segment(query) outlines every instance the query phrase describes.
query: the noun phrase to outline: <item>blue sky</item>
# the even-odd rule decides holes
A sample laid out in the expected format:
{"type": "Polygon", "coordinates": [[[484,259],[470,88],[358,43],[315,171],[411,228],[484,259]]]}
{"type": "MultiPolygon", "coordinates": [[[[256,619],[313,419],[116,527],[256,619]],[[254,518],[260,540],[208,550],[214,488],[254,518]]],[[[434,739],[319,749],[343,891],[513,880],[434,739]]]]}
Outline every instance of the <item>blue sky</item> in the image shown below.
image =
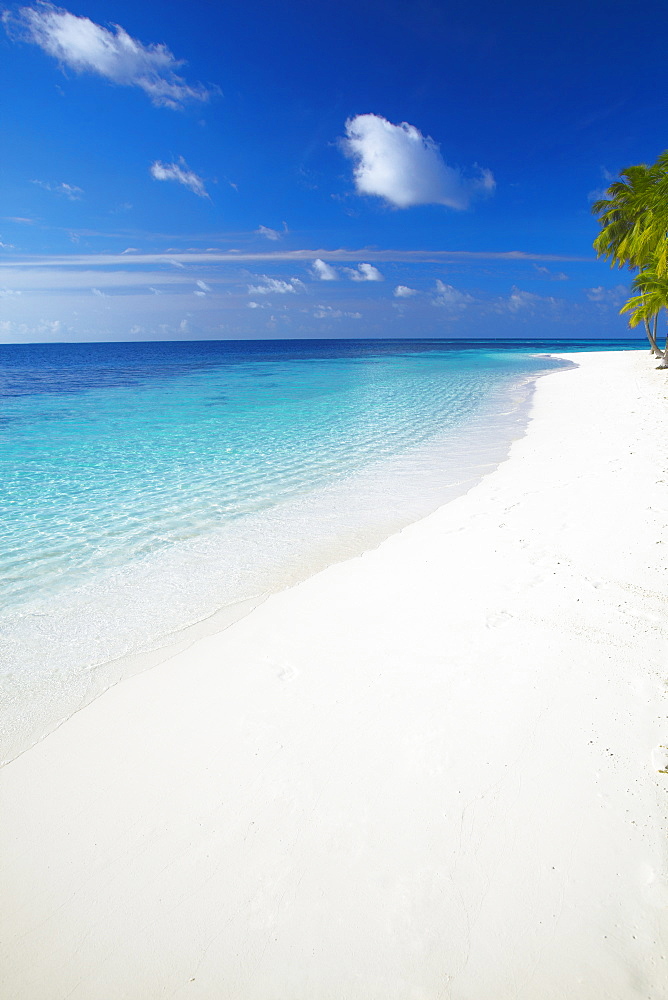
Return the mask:
{"type": "Polygon", "coordinates": [[[598,228],[589,204],[627,164],[652,161],[667,145],[663,69],[668,6],[656,2],[639,9],[629,2],[478,2],[474,6],[430,0],[205,2],[88,2],[61,7],[42,3],[5,4],[0,32],[3,149],[0,200],[0,342],[295,337],[616,337],[629,332],[619,312],[630,278],[596,259],[590,246],[598,228]]]}

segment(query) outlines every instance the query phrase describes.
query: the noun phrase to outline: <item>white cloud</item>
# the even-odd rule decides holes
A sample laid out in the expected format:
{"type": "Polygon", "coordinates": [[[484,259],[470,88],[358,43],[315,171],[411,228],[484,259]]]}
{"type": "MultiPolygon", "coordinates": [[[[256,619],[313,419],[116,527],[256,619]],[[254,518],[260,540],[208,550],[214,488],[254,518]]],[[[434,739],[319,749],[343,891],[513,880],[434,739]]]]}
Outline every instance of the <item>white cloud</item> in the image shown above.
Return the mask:
{"type": "Polygon", "coordinates": [[[63,65],[79,73],[92,72],[118,85],[139,87],[147,94],[155,105],[177,109],[189,100],[206,101],[212,92],[201,85],[191,86],[178,72],[185,62],[176,58],[165,44],[144,44],[133,38],[120,26],[112,24],[110,30],[82,16],[78,16],[49,3],[40,2],[34,5],[20,8],[16,15],[6,12],[1,17],[10,33],[18,33],[20,37],[39,46],[63,65]]]}
{"type": "Polygon", "coordinates": [[[248,290],[249,294],[258,294],[263,295],[275,293],[281,294],[294,293],[303,287],[303,283],[297,278],[292,278],[288,281],[271,278],[267,276],[261,276],[262,285],[248,285],[248,290]]]}
{"type": "Polygon", "coordinates": [[[14,244],[5,243],[1,241],[0,242],[0,248],[6,249],[10,249],[14,248],[14,244]]]}
{"type": "Polygon", "coordinates": [[[342,140],[344,152],[354,161],[354,176],[357,193],[380,196],[395,207],[402,208],[424,204],[441,204],[457,209],[466,209],[475,195],[492,193],[496,185],[492,173],[478,168],[478,177],[466,178],[459,169],[448,166],[441,156],[438,145],[428,136],[424,136],[416,127],[404,122],[396,126],[377,114],[362,114],[346,121],[346,138],[342,140]]]}
{"type": "Polygon", "coordinates": [[[432,301],[433,305],[440,306],[455,310],[462,310],[475,301],[470,294],[460,291],[453,286],[445,283],[438,279],[436,282],[436,294],[432,301]]]}
{"type": "Polygon", "coordinates": [[[9,320],[0,321],[0,333],[5,335],[19,338],[19,342],[23,340],[27,337],[42,336],[51,337],[59,335],[65,328],[60,320],[48,320],[41,318],[32,324],[23,323],[19,323],[9,320]]]}
{"type": "Polygon", "coordinates": [[[312,275],[319,280],[328,281],[338,280],[338,274],[337,269],[320,259],[315,259],[310,269],[312,275]]]}
{"type": "Polygon", "coordinates": [[[538,274],[553,281],[560,281],[569,280],[568,275],[561,271],[557,272],[552,272],[548,267],[536,264],[532,265],[538,274]]]}
{"type": "Polygon", "coordinates": [[[351,280],[358,281],[380,281],[384,280],[383,276],[379,270],[374,266],[368,263],[360,263],[357,268],[343,268],[344,272],[349,276],[351,280]]]}
{"type": "Polygon", "coordinates": [[[508,297],[497,300],[497,311],[507,310],[513,313],[517,313],[523,310],[533,310],[534,308],[542,305],[553,306],[557,304],[557,300],[553,297],[545,297],[519,289],[517,286],[513,286],[508,297]]]}
{"type": "Polygon", "coordinates": [[[330,306],[320,305],[312,312],[313,317],[319,319],[330,319],[347,318],[360,319],[362,318],[362,314],[358,312],[351,312],[335,309],[330,306]]]}
{"type": "Polygon", "coordinates": [[[629,295],[629,288],[620,284],[611,288],[606,288],[602,286],[584,289],[585,294],[590,301],[600,304],[618,306],[622,304],[629,295]]]}
{"type": "Polygon", "coordinates": [[[6,298],[15,296],[19,296],[22,294],[20,290],[17,290],[5,288],[0,288],[0,298],[6,298]]]}
{"type": "Polygon", "coordinates": [[[32,183],[37,185],[48,191],[63,195],[70,200],[79,200],[84,192],[80,187],[63,182],[57,183],[44,182],[39,180],[33,180],[32,183]]]}
{"type": "Polygon", "coordinates": [[[202,280],[197,280],[196,283],[197,287],[201,290],[202,293],[212,292],[212,288],[208,284],[202,280]]]}
{"type": "Polygon", "coordinates": [[[254,231],[257,234],[263,236],[272,241],[278,241],[281,237],[281,233],[278,231],[269,227],[263,226],[265,225],[260,225],[258,229],[254,231]]]}
{"type": "Polygon", "coordinates": [[[108,297],[108,295],[96,287],[92,287],[91,290],[92,294],[98,297],[108,297]]]}
{"type": "Polygon", "coordinates": [[[417,294],[417,290],[404,285],[398,285],[394,290],[394,296],[398,298],[407,298],[417,294]]]}
{"type": "Polygon", "coordinates": [[[511,311],[516,312],[529,306],[534,304],[539,301],[540,297],[529,292],[523,291],[514,286],[511,291],[506,303],[507,307],[511,311]]]}
{"type": "Polygon", "coordinates": [[[150,168],[151,175],[154,179],[162,181],[174,181],[181,184],[197,195],[205,198],[209,197],[202,178],[188,168],[186,161],[180,156],[178,163],[165,164],[160,161],[155,161],[150,168]]]}

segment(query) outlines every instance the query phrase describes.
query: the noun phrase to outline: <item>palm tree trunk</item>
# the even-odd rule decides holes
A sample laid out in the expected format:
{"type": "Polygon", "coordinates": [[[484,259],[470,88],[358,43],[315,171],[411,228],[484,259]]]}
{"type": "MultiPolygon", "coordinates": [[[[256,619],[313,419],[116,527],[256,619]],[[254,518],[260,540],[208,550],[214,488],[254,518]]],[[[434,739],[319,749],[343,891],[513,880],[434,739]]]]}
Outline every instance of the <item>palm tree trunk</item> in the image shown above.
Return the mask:
{"type": "Polygon", "coordinates": [[[650,320],[644,317],[644,322],[647,336],[651,347],[651,353],[656,357],[665,359],[665,353],[659,349],[656,340],[656,329],[657,317],[654,317],[654,330],[652,330],[652,326],[650,320]]]}

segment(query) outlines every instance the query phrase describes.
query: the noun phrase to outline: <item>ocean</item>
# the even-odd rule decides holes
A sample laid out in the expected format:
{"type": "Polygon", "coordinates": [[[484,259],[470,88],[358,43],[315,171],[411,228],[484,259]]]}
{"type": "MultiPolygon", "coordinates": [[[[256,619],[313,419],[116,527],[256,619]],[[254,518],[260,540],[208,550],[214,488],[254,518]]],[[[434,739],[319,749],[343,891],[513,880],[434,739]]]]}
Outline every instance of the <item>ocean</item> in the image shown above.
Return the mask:
{"type": "Polygon", "coordinates": [[[569,363],[548,356],[551,351],[633,346],[628,344],[416,340],[404,341],[301,341],[0,345],[0,693],[3,705],[0,761],[8,761],[121,678],[146,667],[173,648],[229,624],[272,593],[336,561],[354,556],[468,489],[504,458],[512,441],[524,432],[534,379],[569,363]]]}

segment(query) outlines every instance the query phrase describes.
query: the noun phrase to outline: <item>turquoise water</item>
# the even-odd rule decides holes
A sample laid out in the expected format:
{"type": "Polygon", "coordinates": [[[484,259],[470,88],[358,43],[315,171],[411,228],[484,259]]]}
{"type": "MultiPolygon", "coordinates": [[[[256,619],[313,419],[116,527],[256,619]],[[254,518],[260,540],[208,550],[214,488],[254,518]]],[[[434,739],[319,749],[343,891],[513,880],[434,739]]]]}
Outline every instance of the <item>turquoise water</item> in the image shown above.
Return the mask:
{"type": "Polygon", "coordinates": [[[310,342],[0,346],[2,405],[0,412],[0,571],[3,624],[0,655],[5,730],[0,759],[9,758],[141,662],[127,659],[187,637],[195,623],[225,624],[270,593],[332,562],[360,552],[461,492],[501,459],[525,422],[527,397],[534,377],[564,363],[535,353],[541,345],[498,346],[437,341],[310,342]]]}

